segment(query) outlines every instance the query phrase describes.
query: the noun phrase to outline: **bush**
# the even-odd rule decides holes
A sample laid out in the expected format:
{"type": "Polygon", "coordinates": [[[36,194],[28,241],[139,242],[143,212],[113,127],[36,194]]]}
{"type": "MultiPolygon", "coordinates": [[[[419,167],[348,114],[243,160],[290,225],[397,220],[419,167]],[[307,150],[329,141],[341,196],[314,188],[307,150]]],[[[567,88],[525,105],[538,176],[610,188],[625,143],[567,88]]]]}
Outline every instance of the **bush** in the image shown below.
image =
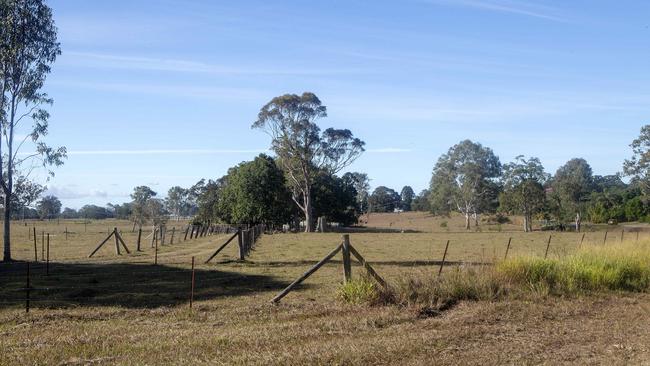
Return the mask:
{"type": "Polygon", "coordinates": [[[362,279],[350,281],[344,284],[338,289],[337,298],[348,303],[358,305],[366,303],[371,304],[377,303],[380,297],[380,294],[375,284],[368,279],[362,278],[362,279]]]}

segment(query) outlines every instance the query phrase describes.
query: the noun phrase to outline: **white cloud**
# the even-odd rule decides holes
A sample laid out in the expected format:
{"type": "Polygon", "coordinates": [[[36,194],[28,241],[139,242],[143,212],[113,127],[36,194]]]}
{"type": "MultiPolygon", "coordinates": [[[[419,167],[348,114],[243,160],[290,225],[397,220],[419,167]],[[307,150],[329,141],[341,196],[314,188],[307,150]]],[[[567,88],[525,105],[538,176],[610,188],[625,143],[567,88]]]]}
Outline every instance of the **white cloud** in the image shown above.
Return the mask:
{"type": "Polygon", "coordinates": [[[95,197],[96,198],[104,198],[110,195],[105,191],[101,190],[79,191],[64,187],[54,186],[50,186],[44,195],[52,195],[58,198],[67,200],[72,199],[79,199],[95,197]]]}
{"type": "Polygon", "coordinates": [[[237,154],[260,153],[268,152],[268,150],[264,149],[237,150],[219,149],[152,149],[130,150],[124,149],[126,150],[76,150],[68,151],[68,155],[164,155],[168,154],[172,155],[179,154],[199,155],[222,154],[237,154]]]}
{"type": "Polygon", "coordinates": [[[445,5],[467,7],[482,10],[520,15],[532,17],[547,20],[561,22],[565,22],[567,20],[557,15],[557,9],[529,2],[510,0],[428,0],[425,2],[445,5]]]}

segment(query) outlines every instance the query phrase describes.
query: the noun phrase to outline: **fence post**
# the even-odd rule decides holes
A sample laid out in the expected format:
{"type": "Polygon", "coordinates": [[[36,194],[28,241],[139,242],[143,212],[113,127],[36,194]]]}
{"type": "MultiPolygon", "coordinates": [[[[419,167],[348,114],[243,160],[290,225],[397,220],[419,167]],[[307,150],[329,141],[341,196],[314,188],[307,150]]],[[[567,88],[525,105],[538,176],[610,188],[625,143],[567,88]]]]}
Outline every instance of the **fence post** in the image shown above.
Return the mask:
{"type": "Polygon", "coordinates": [[[445,263],[446,257],[448,251],[449,243],[450,245],[450,240],[448,240],[446,244],[445,249],[443,256],[443,258],[441,262],[439,270],[438,277],[440,277],[445,263]]]}
{"type": "Polygon", "coordinates": [[[191,265],[191,273],[192,271],[191,278],[191,290],[189,306],[192,310],[194,293],[195,283],[195,258],[193,255],[191,265]]]}
{"type": "Polygon", "coordinates": [[[347,283],[351,281],[351,271],[350,248],[350,242],[348,234],[344,234],[343,236],[342,257],[343,255],[344,283],[347,283]]]}
{"type": "Polygon", "coordinates": [[[154,261],[154,265],[157,265],[158,253],[158,243],[159,242],[155,241],[155,248],[154,261]]]}
{"type": "Polygon", "coordinates": [[[26,293],[26,298],[25,307],[26,313],[29,313],[30,309],[30,263],[28,262],[25,264],[27,265],[26,270],[26,285],[25,289],[26,293]]]}
{"type": "Polygon", "coordinates": [[[37,242],[36,235],[36,231],[34,226],[34,235],[33,239],[34,245],[34,261],[35,263],[38,262],[37,242]]]}
{"type": "Polygon", "coordinates": [[[42,246],[41,251],[41,255],[43,261],[45,254],[45,233],[46,232],[42,231],[41,240],[42,238],[41,242],[42,246]]]}
{"type": "Polygon", "coordinates": [[[552,235],[550,235],[548,241],[546,250],[545,255],[545,257],[543,258],[547,259],[547,257],[549,250],[552,238],[552,235]]]}
{"type": "Polygon", "coordinates": [[[68,240],[68,230],[66,225],[65,229],[66,241],[68,240]]]}
{"type": "Polygon", "coordinates": [[[185,230],[184,237],[184,239],[182,240],[186,241],[187,239],[188,234],[189,230],[189,223],[185,230]]]}
{"type": "Polygon", "coordinates": [[[243,239],[243,232],[240,228],[237,233],[238,233],[239,254],[239,258],[242,262],[245,258],[244,246],[243,239]]]}
{"type": "Polygon", "coordinates": [[[605,245],[607,240],[608,232],[606,229],[603,242],[603,245],[605,245]]]}
{"type": "Polygon", "coordinates": [[[624,240],[624,232],[625,234],[624,228],[621,232],[621,244],[624,240]]]}
{"type": "Polygon", "coordinates": [[[113,231],[113,234],[115,238],[115,247],[116,253],[117,255],[121,255],[119,244],[119,240],[117,232],[117,228],[115,227],[113,231]]]}
{"type": "Polygon", "coordinates": [[[580,241],[579,247],[577,248],[581,248],[583,244],[586,234],[587,233],[583,233],[582,237],[580,241]]]}
{"type": "Polygon", "coordinates": [[[174,244],[175,228],[174,226],[172,229],[172,232],[170,240],[170,245],[173,245],[174,244]]]}
{"type": "Polygon", "coordinates": [[[508,255],[512,240],[512,237],[510,237],[508,242],[507,247],[504,258],[505,261],[507,259],[508,255]]]}
{"type": "Polygon", "coordinates": [[[46,275],[49,276],[49,268],[50,250],[50,235],[48,232],[47,237],[47,244],[46,263],[46,275]]]}
{"type": "Polygon", "coordinates": [[[136,245],[136,249],[139,253],[141,250],[141,240],[142,230],[143,229],[139,228],[137,241],[136,245]]]}

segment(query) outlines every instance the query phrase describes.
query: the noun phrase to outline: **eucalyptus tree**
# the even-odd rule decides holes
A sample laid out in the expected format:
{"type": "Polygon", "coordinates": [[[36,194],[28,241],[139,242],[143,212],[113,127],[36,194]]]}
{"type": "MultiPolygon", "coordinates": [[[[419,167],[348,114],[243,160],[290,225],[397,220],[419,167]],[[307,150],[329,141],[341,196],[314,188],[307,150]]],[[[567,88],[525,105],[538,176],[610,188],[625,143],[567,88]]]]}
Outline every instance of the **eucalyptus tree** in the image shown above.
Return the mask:
{"type": "Polygon", "coordinates": [[[42,198],[37,204],[37,209],[42,220],[43,219],[51,219],[56,217],[60,214],[62,206],[61,201],[57,197],[52,195],[49,195],[42,198]]]}
{"type": "Polygon", "coordinates": [[[335,174],[355,161],[364,151],[364,142],[354,136],[350,130],[329,128],[322,132],[316,122],[320,119],[327,116],[326,108],[315,94],[306,92],[301,95],[287,94],[274,98],[260,109],[257,120],[253,123],[252,128],[261,129],[271,136],[271,148],[277,156],[277,160],[287,176],[288,184],[292,193],[292,199],[303,213],[305,220],[305,232],[313,231],[315,222],[313,214],[312,187],[315,176],[324,170],[331,174],[335,174]]]}
{"type": "Polygon", "coordinates": [[[65,147],[54,148],[47,145],[42,139],[48,132],[49,114],[45,108],[54,101],[41,91],[51,67],[60,53],[60,46],[51,10],[43,0],[1,0],[0,8],[0,129],[4,138],[0,139],[0,183],[4,196],[4,246],[3,261],[11,261],[10,226],[13,196],[15,192],[14,179],[24,168],[27,178],[33,167],[40,165],[46,168],[61,165],[66,155],[65,147]],[[20,154],[32,144],[33,152],[20,154]]]}
{"type": "Polygon", "coordinates": [[[188,204],[189,190],[183,188],[179,186],[174,186],[169,189],[165,201],[165,206],[169,209],[171,214],[176,218],[177,222],[186,210],[188,204]]]}
{"type": "Polygon", "coordinates": [[[641,128],[640,136],[634,140],[630,146],[633,153],[632,157],[624,161],[623,172],[624,174],[633,178],[635,182],[639,185],[644,196],[650,195],[650,125],[646,125],[641,128]]]}
{"type": "Polygon", "coordinates": [[[478,225],[478,215],[492,207],[496,199],[498,192],[496,180],[501,175],[501,165],[499,159],[490,148],[484,147],[479,143],[475,143],[469,140],[465,140],[450,148],[448,152],[440,157],[434,168],[430,186],[430,202],[434,213],[445,214],[455,210],[465,215],[466,229],[470,230],[470,217],[474,217],[475,224],[478,225]]]}
{"type": "Polygon", "coordinates": [[[549,174],[545,173],[544,168],[539,159],[534,157],[527,159],[523,156],[517,156],[514,161],[503,166],[503,174],[502,178],[503,188],[499,201],[502,209],[517,214],[523,215],[524,219],[524,232],[532,232],[532,219],[534,215],[543,211],[546,205],[546,196],[544,185],[550,178],[549,174]]]}
{"type": "Polygon", "coordinates": [[[551,191],[550,198],[552,207],[556,217],[561,221],[569,221],[575,218],[576,230],[580,230],[582,217],[586,209],[585,206],[594,187],[592,169],[585,159],[579,158],[574,158],[569,161],[558,169],[551,182],[551,191]]]}
{"type": "Polygon", "coordinates": [[[139,186],[134,188],[133,194],[131,192],[132,206],[132,215],[135,227],[136,224],[141,229],[142,227],[151,217],[150,213],[153,212],[156,207],[152,206],[150,208],[150,201],[156,197],[157,193],[147,186],[139,186]]]}
{"type": "Polygon", "coordinates": [[[414,190],[409,186],[404,186],[401,191],[400,195],[401,199],[401,206],[402,210],[407,211],[411,211],[412,207],[413,199],[414,201],[415,195],[414,190]]]}
{"type": "Polygon", "coordinates": [[[367,211],[368,207],[368,199],[370,195],[369,188],[370,190],[370,180],[366,173],[354,172],[347,172],[341,177],[344,181],[346,185],[354,187],[356,191],[356,199],[357,205],[361,213],[367,211]]]}

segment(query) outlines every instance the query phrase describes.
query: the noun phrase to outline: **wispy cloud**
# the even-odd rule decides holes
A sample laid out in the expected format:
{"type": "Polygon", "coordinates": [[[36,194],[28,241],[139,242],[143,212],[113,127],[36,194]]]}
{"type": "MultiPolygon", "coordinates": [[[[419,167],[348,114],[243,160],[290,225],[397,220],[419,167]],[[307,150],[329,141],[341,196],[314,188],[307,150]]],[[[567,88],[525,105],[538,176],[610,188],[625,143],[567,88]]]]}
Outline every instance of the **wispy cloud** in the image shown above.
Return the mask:
{"type": "Polygon", "coordinates": [[[150,149],[128,150],[76,150],[68,151],[68,155],[176,155],[180,154],[197,155],[228,154],[237,154],[260,153],[268,152],[267,149],[234,150],[224,149],[150,149]]]}
{"type": "Polygon", "coordinates": [[[566,19],[558,15],[557,9],[527,1],[505,0],[426,0],[426,2],[444,5],[466,7],[481,10],[513,14],[531,17],[558,22],[566,22],[566,19]]]}
{"type": "Polygon", "coordinates": [[[145,57],[141,56],[98,53],[75,51],[66,51],[62,58],[63,62],[71,65],[96,68],[175,72],[186,73],[196,73],[222,75],[297,75],[301,76],[314,75],[348,74],[353,73],[367,73],[368,69],[352,68],[310,68],[288,67],[261,67],[253,65],[240,65],[236,66],[210,63],[200,61],[168,58],[145,57]]]}
{"type": "Polygon", "coordinates": [[[99,198],[105,198],[109,196],[109,195],[106,191],[100,190],[81,191],[64,187],[52,186],[47,189],[46,195],[53,195],[61,199],[75,199],[92,198],[90,197],[99,198]]]}
{"type": "Polygon", "coordinates": [[[383,148],[367,149],[366,151],[369,153],[406,153],[411,152],[414,150],[408,148],[404,148],[386,147],[388,148],[383,148]]]}

